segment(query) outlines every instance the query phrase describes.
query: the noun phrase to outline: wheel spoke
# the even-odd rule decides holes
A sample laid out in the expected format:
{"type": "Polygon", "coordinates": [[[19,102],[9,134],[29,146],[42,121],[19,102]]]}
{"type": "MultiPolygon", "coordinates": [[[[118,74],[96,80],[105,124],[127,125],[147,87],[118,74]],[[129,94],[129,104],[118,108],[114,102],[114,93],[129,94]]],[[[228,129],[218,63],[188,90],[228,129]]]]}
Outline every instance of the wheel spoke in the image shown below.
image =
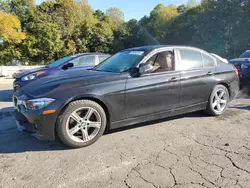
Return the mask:
{"type": "Polygon", "coordinates": [[[94,111],[92,108],[89,108],[84,118],[85,120],[89,120],[92,115],[94,111]]]}
{"type": "Polygon", "coordinates": [[[77,125],[68,131],[71,136],[72,134],[72,136],[77,132],[80,130],[78,123],[77,125]]]}
{"type": "Polygon", "coordinates": [[[213,109],[217,106],[217,102],[213,102],[215,103],[212,103],[212,107],[213,109]]]}
{"type": "Polygon", "coordinates": [[[224,96],[225,92],[224,90],[221,90],[221,94],[220,92],[219,97],[220,99],[224,96]]]}
{"type": "Polygon", "coordinates": [[[228,102],[225,100],[220,100],[221,105],[222,104],[226,104],[228,102]]]}
{"type": "Polygon", "coordinates": [[[218,93],[216,91],[215,98],[216,100],[219,99],[218,93]]]}
{"type": "Polygon", "coordinates": [[[75,112],[73,112],[70,117],[73,119],[78,123],[80,123],[80,122],[82,118],[75,112]]]}
{"type": "Polygon", "coordinates": [[[89,121],[87,125],[89,127],[98,128],[99,130],[101,126],[101,122],[95,122],[89,121]]]}
{"type": "Polygon", "coordinates": [[[87,129],[81,128],[82,136],[83,141],[89,141],[89,135],[87,129]]]}
{"type": "Polygon", "coordinates": [[[98,112],[95,108],[89,107],[81,107],[72,112],[69,116],[67,120],[67,134],[73,141],[81,143],[84,142],[88,142],[97,136],[101,128],[102,123],[100,114],[98,112]]]}
{"type": "Polygon", "coordinates": [[[217,110],[220,111],[221,111],[221,104],[219,103],[215,106],[217,106],[217,110]]]}

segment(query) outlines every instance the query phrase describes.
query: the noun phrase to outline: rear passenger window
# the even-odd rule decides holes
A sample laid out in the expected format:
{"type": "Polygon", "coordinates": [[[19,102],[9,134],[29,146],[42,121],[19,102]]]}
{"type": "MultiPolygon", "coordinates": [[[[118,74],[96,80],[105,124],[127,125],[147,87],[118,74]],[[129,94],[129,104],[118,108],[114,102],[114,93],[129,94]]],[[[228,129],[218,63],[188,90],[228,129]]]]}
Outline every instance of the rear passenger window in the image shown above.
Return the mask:
{"type": "Polygon", "coordinates": [[[183,70],[190,70],[199,69],[203,68],[203,62],[202,57],[200,52],[191,50],[181,49],[179,50],[181,58],[180,65],[180,69],[183,70]]]}
{"type": "Polygon", "coordinates": [[[205,54],[202,54],[204,62],[204,67],[214,67],[215,65],[214,59],[211,57],[205,54]]]}

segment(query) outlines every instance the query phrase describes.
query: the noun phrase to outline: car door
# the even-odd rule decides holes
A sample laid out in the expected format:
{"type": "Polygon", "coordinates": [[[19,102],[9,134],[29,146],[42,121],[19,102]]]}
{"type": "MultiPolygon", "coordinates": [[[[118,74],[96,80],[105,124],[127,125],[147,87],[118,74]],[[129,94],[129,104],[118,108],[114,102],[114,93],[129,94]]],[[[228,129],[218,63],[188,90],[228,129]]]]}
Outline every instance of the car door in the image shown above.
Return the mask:
{"type": "Polygon", "coordinates": [[[213,57],[198,50],[181,48],[177,50],[178,54],[179,61],[179,69],[181,72],[181,82],[180,103],[180,107],[184,107],[194,105],[201,104],[207,102],[210,94],[214,86],[215,82],[214,78],[215,68],[215,61],[213,57]]]}
{"type": "Polygon", "coordinates": [[[148,74],[144,74],[139,77],[128,77],[126,84],[126,95],[125,102],[126,108],[127,118],[130,118],[150,114],[166,111],[173,110],[178,107],[179,103],[180,83],[180,72],[175,71],[175,63],[176,59],[175,56],[175,52],[171,49],[166,49],[166,50],[155,52],[148,56],[143,63],[147,62],[152,64],[156,68],[154,72],[148,74]],[[159,59],[158,56],[161,53],[169,53],[170,51],[173,55],[171,59],[171,70],[163,69],[167,67],[167,62],[164,62],[164,58],[159,59]],[[160,69],[157,64],[161,64],[163,65],[160,69]]]}

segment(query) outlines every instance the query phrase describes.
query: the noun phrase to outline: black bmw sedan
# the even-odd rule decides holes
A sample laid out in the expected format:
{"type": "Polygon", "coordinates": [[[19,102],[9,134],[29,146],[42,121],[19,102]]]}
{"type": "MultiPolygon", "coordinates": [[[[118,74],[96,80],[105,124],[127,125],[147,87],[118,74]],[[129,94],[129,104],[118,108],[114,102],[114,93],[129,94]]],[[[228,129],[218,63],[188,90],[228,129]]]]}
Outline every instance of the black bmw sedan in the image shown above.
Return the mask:
{"type": "Polygon", "coordinates": [[[223,62],[220,62],[208,53],[197,48],[180,46],[148,46],[124,50],[116,54],[91,70],[82,70],[71,72],[63,72],[45,77],[35,81],[24,87],[15,93],[13,97],[14,103],[16,110],[16,119],[19,130],[27,132],[41,139],[48,140],[54,140],[57,135],[63,143],[71,147],[80,147],[87,146],[95,142],[104,133],[105,129],[113,129],[142,122],[153,120],[190,112],[203,110],[211,115],[217,116],[223,114],[227,108],[228,104],[237,94],[239,82],[238,73],[234,66],[223,62]]]}

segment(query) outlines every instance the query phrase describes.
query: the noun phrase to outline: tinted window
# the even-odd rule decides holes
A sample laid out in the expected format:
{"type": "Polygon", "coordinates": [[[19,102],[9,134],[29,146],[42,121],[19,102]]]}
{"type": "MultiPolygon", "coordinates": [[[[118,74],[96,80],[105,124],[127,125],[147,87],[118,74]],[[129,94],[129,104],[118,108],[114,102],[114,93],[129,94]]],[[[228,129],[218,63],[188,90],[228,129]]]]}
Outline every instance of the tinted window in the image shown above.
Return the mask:
{"type": "Polygon", "coordinates": [[[74,58],[74,57],[69,56],[67,57],[66,57],[59,59],[52,63],[47,65],[47,67],[52,68],[52,67],[56,67],[63,64],[68,61],[74,58]]]}
{"type": "Polygon", "coordinates": [[[214,67],[215,65],[214,59],[211,57],[205,54],[202,54],[204,62],[204,67],[214,67]]]}
{"type": "Polygon", "coordinates": [[[203,63],[201,53],[196,51],[183,49],[181,49],[179,50],[181,58],[180,65],[180,69],[183,70],[190,70],[203,68],[203,63]]]}
{"type": "Polygon", "coordinates": [[[99,61],[100,63],[107,59],[109,56],[99,56],[99,61]]]}
{"type": "Polygon", "coordinates": [[[154,73],[160,72],[173,71],[174,69],[174,53],[171,51],[164,51],[166,52],[161,52],[154,55],[148,60],[149,63],[154,66],[154,70],[151,72],[154,73]]]}
{"type": "Polygon", "coordinates": [[[72,62],[74,65],[74,67],[89,66],[94,66],[95,64],[95,56],[85,56],[78,58],[72,61],[72,62]]]}

